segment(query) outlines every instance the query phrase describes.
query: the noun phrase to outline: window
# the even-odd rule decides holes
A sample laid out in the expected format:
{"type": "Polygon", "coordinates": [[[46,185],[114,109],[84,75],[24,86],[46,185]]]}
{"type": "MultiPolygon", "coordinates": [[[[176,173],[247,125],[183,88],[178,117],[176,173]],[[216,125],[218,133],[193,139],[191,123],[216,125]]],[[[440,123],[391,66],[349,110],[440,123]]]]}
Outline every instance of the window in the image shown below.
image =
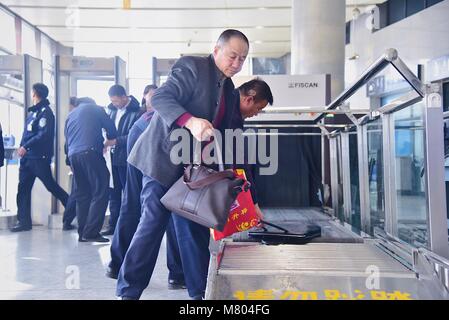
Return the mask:
{"type": "Polygon", "coordinates": [[[449,111],[449,82],[447,82],[443,84],[443,110],[445,111],[449,111]]]}
{"type": "Polygon", "coordinates": [[[389,8],[388,13],[388,24],[392,24],[401,20],[405,18],[406,16],[406,0],[390,0],[388,3],[389,8]]]}
{"type": "Polygon", "coordinates": [[[22,22],[22,53],[24,54],[28,54],[34,57],[37,57],[36,52],[37,54],[36,46],[35,29],[26,23],[22,22]]]}
{"type": "Polygon", "coordinates": [[[0,10],[0,28],[1,32],[0,43],[0,51],[6,51],[15,54],[16,52],[16,45],[15,34],[16,36],[15,27],[15,21],[13,16],[2,10],[0,10]]]}
{"type": "Polygon", "coordinates": [[[438,3],[442,1],[443,0],[426,0],[426,7],[429,7],[438,3]]]}
{"type": "Polygon", "coordinates": [[[53,65],[53,52],[52,43],[50,39],[46,36],[43,34],[41,34],[41,58],[45,67],[46,64],[48,66],[53,65]]]}
{"type": "Polygon", "coordinates": [[[409,16],[414,14],[424,9],[425,7],[425,0],[407,0],[406,5],[406,15],[409,16]]]}

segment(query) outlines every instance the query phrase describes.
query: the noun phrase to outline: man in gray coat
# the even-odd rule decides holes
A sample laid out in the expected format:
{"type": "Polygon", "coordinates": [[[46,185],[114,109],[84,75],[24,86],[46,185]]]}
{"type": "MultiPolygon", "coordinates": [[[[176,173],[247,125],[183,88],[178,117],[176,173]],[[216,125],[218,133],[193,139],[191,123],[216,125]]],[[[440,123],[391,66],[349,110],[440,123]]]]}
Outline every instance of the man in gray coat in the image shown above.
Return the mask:
{"type": "MultiPolygon", "coordinates": [[[[123,299],[138,299],[143,291],[148,286],[156,261],[162,239],[171,213],[159,201],[175,181],[181,177],[185,164],[175,164],[170,160],[170,150],[179,141],[170,141],[170,134],[174,129],[185,128],[197,141],[204,141],[209,139],[214,128],[223,131],[230,126],[235,96],[233,94],[234,86],[230,78],[240,71],[248,53],[249,41],[241,31],[229,29],[221,34],[211,55],[204,57],[185,56],[179,59],[173,67],[166,82],[156,91],[152,99],[152,104],[156,112],[149,126],[137,141],[128,158],[128,162],[143,172],[142,207],[142,216],[119,273],[116,295],[123,299]]],[[[209,260],[209,229],[174,214],[172,216],[177,236],[186,283],[189,295],[193,299],[203,299],[205,292],[209,260]]]]}

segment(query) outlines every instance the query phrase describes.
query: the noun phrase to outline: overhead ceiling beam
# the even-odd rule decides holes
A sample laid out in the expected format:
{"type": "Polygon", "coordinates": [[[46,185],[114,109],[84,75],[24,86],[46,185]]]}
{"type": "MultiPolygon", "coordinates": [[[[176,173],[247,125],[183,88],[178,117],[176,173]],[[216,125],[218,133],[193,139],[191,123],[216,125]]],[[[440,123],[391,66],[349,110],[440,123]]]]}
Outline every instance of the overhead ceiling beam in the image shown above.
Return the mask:
{"type": "MultiPolygon", "coordinates": [[[[73,5],[69,7],[72,7],[81,10],[115,10],[138,11],[199,11],[206,11],[229,10],[286,10],[286,9],[290,10],[292,6],[262,7],[257,6],[237,7],[133,7],[125,10],[122,6],[106,7],[80,7],[73,5]]],[[[41,5],[43,6],[35,5],[8,5],[9,8],[14,9],[57,9],[66,10],[69,6],[55,6],[41,5]]]]}
{"type": "MultiPolygon", "coordinates": [[[[111,26],[95,26],[81,25],[76,27],[76,29],[136,29],[143,29],[160,30],[173,29],[177,30],[178,29],[182,30],[186,29],[191,30],[208,30],[215,29],[220,30],[228,28],[230,26],[224,26],[216,27],[218,26],[209,27],[201,26],[197,27],[191,26],[184,26],[162,27],[153,27],[149,26],[135,27],[111,26]]],[[[274,28],[272,29],[287,28],[292,28],[288,25],[281,26],[277,25],[278,26],[234,26],[232,27],[240,30],[243,29],[267,29],[274,28]]],[[[65,25],[49,25],[37,24],[38,27],[43,28],[61,28],[66,29],[69,28],[65,25]]]]}

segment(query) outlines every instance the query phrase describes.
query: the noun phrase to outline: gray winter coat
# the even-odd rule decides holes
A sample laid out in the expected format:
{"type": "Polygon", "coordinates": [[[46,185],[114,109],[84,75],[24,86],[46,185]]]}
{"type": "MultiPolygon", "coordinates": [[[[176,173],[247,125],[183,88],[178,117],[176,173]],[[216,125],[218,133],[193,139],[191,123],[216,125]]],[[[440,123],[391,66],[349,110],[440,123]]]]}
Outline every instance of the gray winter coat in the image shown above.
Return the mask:
{"type": "Polygon", "coordinates": [[[199,57],[185,56],[180,58],[173,67],[166,82],[156,90],[152,100],[152,106],[156,111],[149,126],[136,142],[128,158],[128,162],[166,187],[170,187],[183,173],[184,164],[174,165],[170,159],[170,149],[179,142],[170,141],[170,132],[179,127],[176,122],[178,118],[186,112],[196,117],[206,119],[212,122],[219,110],[220,90],[225,96],[226,105],[225,116],[220,127],[224,128],[230,124],[231,112],[234,102],[233,92],[234,86],[230,78],[223,78],[222,74],[216,66],[212,54],[207,57],[199,57]],[[223,86],[223,90],[219,89],[223,86]]]}

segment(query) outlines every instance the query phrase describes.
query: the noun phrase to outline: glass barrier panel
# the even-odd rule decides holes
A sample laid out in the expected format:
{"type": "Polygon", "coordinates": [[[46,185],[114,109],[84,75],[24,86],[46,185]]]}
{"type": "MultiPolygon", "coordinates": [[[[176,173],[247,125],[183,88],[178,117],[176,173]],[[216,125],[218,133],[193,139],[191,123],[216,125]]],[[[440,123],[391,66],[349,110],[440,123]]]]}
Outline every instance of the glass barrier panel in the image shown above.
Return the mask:
{"type": "Polygon", "coordinates": [[[425,162],[424,112],[424,106],[421,102],[412,106],[394,113],[393,116],[395,136],[395,166],[396,204],[397,234],[400,239],[416,247],[427,247],[428,241],[427,207],[425,189],[425,162]]]}

